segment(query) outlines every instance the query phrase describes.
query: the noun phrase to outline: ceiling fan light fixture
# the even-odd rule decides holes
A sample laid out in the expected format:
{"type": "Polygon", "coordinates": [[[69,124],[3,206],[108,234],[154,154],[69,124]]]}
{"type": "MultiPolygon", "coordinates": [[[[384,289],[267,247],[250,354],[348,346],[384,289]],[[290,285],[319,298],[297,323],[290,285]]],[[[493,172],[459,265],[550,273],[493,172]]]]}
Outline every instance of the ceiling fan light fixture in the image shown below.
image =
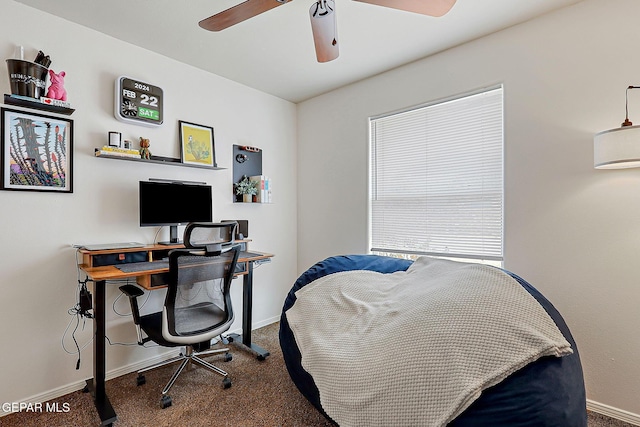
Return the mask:
{"type": "Polygon", "coordinates": [[[337,58],[339,54],[339,50],[337,38],[337,30],[335,4],[333,0],[319,0],[312,5],[309,11],[317,59],[318,62],[328,62],[337,58]]]}

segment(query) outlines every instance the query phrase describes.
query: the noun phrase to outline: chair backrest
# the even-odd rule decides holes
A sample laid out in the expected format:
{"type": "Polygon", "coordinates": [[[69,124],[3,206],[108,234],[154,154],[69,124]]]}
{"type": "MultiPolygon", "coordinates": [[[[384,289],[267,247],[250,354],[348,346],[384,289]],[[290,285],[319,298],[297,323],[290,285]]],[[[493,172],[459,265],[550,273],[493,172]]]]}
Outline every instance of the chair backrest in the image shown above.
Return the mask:
{"type": "Polygon", "coordinates": [[[162,327],[164,339],[170,342],[186,344],[192,344],[207,341],[229,329],[234,317],[229,290],[232,281],[239,252],[237,247],[231,247],[223,252],[210,252],[200,249],[174,249],[169,254],[169,284],[164,306],[162,327]]]}
{"type": "Polygon", "coordinates": [[[233,245],[238,226],[237,221],[227,221],[218,223],[208,222],[196,222],[190,223],[185,227],[183,239],[186,248],[197,249],[203,249],[209,252],[220,252],[233,245]]]}

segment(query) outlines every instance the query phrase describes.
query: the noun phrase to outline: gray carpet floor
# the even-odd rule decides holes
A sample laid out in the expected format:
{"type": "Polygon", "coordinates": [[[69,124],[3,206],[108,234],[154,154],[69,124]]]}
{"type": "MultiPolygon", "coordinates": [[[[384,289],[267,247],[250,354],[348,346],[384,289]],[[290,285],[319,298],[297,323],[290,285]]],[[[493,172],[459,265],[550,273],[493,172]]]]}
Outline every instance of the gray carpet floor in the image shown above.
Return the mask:
{"type": "Polygon", "coordinates": [[[597,414],[592,412],[588,412],[588,427],[633,427],[633,425],[625,422],[607,417],[603,415],[597,414]]]}
{"type": "MultiPolygon", "coordinates": [[[[198,368],[184,371],[170,392],[173,402],[171,407],[164,409],[160,407],[161,391],[175,369],[175,364],[146,373],[146,385],[136,386],[136,372],[107,381],[106,387],[109,398],[119,418],[113,427],[164,427],[183,426],[198,427],[203,426],[256,427],[333,427],[300,393],[287,374],[278,341],[278,323],[253,331],[253,341],[271,351],[271,355],[264,361],[259,361],[251,354],[232,346],[233,360],[225,363],[220,356],[212,356],[208,360],[227,371],[233,381],[232,387],[225,390],[222,386],[221,378],[198,368]]],[[[69,412],[15,413],[0,418],[0,427],[74,427],[99,426],[100,422],[89,394],[78,391],[53,400],[60,408],[69,407],[69,412]]],[[[589,427],[628,427],[632,425],[589,412],[589,427]]]]}

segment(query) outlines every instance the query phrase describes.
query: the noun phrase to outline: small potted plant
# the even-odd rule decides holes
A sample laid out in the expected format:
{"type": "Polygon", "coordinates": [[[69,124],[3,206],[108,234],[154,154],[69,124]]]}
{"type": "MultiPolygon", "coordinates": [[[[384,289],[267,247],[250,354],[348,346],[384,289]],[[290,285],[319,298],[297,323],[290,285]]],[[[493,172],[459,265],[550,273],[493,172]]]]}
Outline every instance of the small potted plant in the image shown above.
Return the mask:
{"type": "Polygon", "coordinates": [[[235,194],[243,197],[243,202],[252,202],[253,196],[257,194],[258,190],[257,186],[257,182],[250,180],[247,176],[243,176],[243,178],[238,182],[234,184],[235,194]]]}

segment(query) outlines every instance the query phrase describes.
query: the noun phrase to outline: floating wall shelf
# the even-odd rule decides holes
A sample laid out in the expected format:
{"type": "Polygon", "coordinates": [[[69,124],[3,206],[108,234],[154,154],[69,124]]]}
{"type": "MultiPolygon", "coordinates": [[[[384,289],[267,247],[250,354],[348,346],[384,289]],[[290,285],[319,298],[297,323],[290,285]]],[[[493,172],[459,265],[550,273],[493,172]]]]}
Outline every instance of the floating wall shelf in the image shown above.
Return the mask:
{"type": "Polygon", "coordinates": [[[114,155],[99,154],[99,150],[96,148],[96,157],[100,158],[122,160],[138,162],[145,163],[151,163],[158,164],[179,166],[184,167],[204,169],[213,170],[223,170],[227,168],[205,166],[189,164],[182,163],[180,159],[176,158],[157,156],[152,155],[150,159],[137,158],[133,157],[129,157],[114,155]]]}
{"type": "Polygon", "coordinates": [[[45,111],[67,115],[71,115],[75,110],[70,108],[47,104],[43,103],[36,99],[31,100],[25,97],[19,97],[6,94],[4,96],[4,103],[8,105],[12,105],[45,111]]]}

